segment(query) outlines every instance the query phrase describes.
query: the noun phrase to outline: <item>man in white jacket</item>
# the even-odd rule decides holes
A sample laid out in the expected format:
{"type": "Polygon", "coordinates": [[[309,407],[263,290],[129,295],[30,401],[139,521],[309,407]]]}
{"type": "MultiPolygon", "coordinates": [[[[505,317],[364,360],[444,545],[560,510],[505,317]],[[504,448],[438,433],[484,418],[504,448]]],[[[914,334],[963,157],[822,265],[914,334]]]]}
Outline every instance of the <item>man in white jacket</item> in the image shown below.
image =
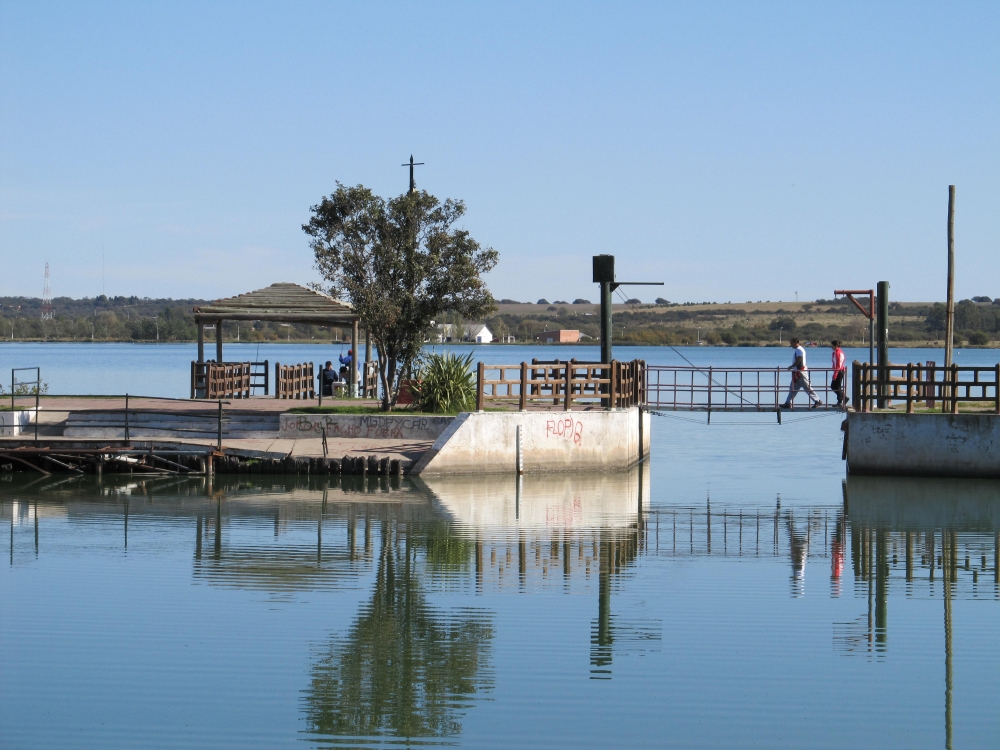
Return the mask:
{"type": "Polygon", "coordinates": [[[805,349],[800,344],[798,338],[792,338],[789,345],[794,349],[793,362],[788,369],[792,371],[792,379],[787,399],[781,408],[790,409],[795,396],[798,390],[805,390],[813,402],[810,408],[817,408],[823,404],[812,388],[809,380],[805,349]]]}

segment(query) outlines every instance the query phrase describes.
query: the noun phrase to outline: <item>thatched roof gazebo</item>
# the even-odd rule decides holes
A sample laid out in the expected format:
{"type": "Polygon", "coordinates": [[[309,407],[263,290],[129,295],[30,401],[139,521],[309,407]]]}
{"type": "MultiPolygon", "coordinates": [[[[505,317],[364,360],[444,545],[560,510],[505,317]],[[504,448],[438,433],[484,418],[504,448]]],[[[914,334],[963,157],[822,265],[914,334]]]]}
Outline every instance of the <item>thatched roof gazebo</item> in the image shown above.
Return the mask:
{"type": "MultiPolygon", "coordinates": [[[[223,356],[223,322],[228,321],[265,321],[351,328],[351,347],[354,351],[354,365],[349,370],[348,381],[354,394],[356,383],[355,373],[358,362],[359,319],[351,306],[330,296],[293,283],[275,283],[268,287],[196,307],[193,311],[198,333],[197,362],[192,363],[191,398],[208,397],[210,379],[214,385],[218,379],[225,391],[238,387],[227,382],[228,369],[221,369],[205,362],[204,337],[206,324],[214,324],[216,337],[216,363],[240,370],[239,389],[249,396],[255,367],[262,366],[264,392],[268,392],[267,363],[225,363],[223,356]],[[209,370],[222,374],[209,377],[209,370]]],[[[370,338],[366,342],[365,363],[370,359],[370,338]]],[[[276,363],[276,383],[278,378],[276,363]]],[[[308,372],[313,372],[310,364],[308,372]]]]}
{"type": "Polygon", "coordinates": [[[327,295],[293,283],[275,283],[268,287],[233,297],[221,299],[211,303],[194,308],[194,317],[198,330],[198,362],[204,362],[204,325],[214,323],[216,334],[216,362],[223,362],[222,322],[227,321],[264,321],[346,327],[352,327],[352,348],[356,349],[358,334],[358,317],[350,305],[327,295]]]}

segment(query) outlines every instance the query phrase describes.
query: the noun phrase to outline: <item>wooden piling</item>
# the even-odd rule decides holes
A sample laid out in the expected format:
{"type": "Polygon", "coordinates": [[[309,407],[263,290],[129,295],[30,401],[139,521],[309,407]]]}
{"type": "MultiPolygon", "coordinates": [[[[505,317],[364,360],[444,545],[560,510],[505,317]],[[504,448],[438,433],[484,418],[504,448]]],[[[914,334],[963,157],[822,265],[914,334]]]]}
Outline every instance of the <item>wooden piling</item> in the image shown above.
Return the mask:
{"type": "Polygon", "coordinates": [[[949,185],[949,194],[947,228],[947,241],[948,249],[947,272],[946,332],[945,351],[945,367],[951,367],[953,356],[954,322],[954,283],[955,261],[954,238],[954,218],[956,194],[954,185],[949,185]]]}

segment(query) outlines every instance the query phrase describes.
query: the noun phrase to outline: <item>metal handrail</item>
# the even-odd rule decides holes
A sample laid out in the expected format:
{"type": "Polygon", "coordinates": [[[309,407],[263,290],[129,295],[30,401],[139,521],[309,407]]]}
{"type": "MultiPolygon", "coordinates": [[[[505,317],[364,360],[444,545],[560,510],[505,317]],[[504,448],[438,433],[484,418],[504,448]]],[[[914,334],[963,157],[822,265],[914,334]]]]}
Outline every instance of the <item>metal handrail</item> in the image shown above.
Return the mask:
{"type": "MultiPolygon", "coordinates": [[[[790,388],[795,372],[781,367],[764,368],[728,367],[703,367],[647,365],[646,370],[646,403],[650,408],[691,411],[774,411],[780,407],[790,388]]],[[[831,386],[837,370],[830,368],[811,368],[807,370],[811,387],[825,407],[835,407],[833,400],[838,395],[831,386]]],[[[848,393],[844,382],[842,393],[848,393]]]]}
{"type": "MultiPolygon", "coordinates": [[[[38,416],[42,383],[40,372],[40,367],[27,367],[23,368],[12,368],[11,385],[11,397],[12,429],[16,411],[16,405],[15,400],[17,396],[16,390],[18,385],[27,386],[34,385],[35,406],[34,411],[34,439],[37,445],[38,437],[38,416]],[[19,383],[16,379],[16,372],[31,371],[35,371],[36,375],[35,381],[21,381],[19,383]]],[[[29,390],[29,393],[21,395],[32,395],[29,390]]]]}

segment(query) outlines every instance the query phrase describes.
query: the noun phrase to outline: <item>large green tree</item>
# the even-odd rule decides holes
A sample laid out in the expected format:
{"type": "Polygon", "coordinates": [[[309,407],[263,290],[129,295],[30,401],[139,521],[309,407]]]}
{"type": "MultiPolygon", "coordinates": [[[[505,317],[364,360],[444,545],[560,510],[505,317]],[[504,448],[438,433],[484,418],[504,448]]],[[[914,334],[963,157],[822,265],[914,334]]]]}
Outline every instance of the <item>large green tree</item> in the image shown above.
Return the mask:
{"type": "Polygon", "coordinates": [[[397,402],[400,378],[411,371],[433,321],[450,310],[466,318],[480,318],[495,311],[495,303],[481,276],[496,265],[498,253],[491,248],[483,248],[467,231],[453,227],[465,212],[464,202],[449,199],[442,202],[425,191],[415,191],[387,200],[360,185],[350,188],[338,183],[335,191],[312,208],[312,218],[302,228],[312,239],[310,243],[328,292],[337,297],[346,297],[369,332],[379,352],[379,369],[383,392],[382,408],[388,412],[397,402]]]}

